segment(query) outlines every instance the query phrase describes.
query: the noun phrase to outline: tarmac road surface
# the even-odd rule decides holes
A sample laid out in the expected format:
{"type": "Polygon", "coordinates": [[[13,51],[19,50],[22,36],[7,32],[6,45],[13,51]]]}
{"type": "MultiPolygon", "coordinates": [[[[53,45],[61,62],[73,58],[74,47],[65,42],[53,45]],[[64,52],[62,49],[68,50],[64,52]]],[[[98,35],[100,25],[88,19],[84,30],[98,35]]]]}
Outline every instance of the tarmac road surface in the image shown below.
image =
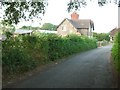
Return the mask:
{"type": "Polygon", "coordinates": [[[27,79],[17,83],[11,86],[13,88],[113,88],[114,86],[112,72],[109,59],[110,59],[110,55],[112,46],[111,45],[107,46],[91,50],[81,53],[74,55],[71,57],[65,59],[68,59],[63,62],[45,70],[42,72],[38,73],[38,74],[27,79]]]}

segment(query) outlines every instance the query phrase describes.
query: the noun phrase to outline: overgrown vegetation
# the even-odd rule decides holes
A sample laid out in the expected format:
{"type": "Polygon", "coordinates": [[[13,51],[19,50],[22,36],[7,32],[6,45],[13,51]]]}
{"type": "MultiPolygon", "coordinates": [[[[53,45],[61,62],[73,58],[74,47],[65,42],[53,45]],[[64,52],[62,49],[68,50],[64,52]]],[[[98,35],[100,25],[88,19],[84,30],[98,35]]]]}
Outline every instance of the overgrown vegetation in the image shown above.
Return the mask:
{"type": "Polygon", "coordinates": [[[95,39],[90,39],[86,37],[82,37],[74,35],[70,35],[65,37],[61,37],[54,34],[41,34],[35,33],[31,36],[27,35],[28,36],[20,36],[13,38],[11,37],[2,42],[3,49],[2,52],[2,56],[3,74],[3,79],[6,79],[9,75],[9,77],[13,75],[13,76],[17,74],[23,73],[30,70],[34,69],[36,67],[46,63],[50,61],[54,61],[72,54],[74,53],[81,52],[87,50],[92,49],[97,47],[95,39]]]}
{"type": "Polygon", "coordinates": [[[44,23],[41,28],[43,30],[47,30],[56,31],[57,25],[53,25],[52,23],[44,23]]]}
{"type": "Polygon", "coordinates": [[[19,29],[31,30],[39,30],[41,28],[39,27],[26,26],[23,26],[19,29]]]}
{"type": "Polygon", "coordinates": [[[97,39],[98,43],[97,41],[98,45],[98,47],[104,46],[108,45],[110,40],[109,33],[99,33],[93,32],[93,37],[97,39]]]}
{"type": "Polygon", "coordinates": [[[39,29],[43,30],[47,30],[56,31],[57,25],[53,25],[52,23],[45,23],[41,26],[43,27],[37,27],[27,26],[23,26],[19,29],[32,30],[41,30],[39,29]]]}
{"type": "Polygon", "coordinates": [[[15,26],[10,24],[9,23],[4,21],[3,19],[0,23],[0,34],[1,34],[5,35],[3,34],[7,35],[9,33],[13,34],[15,30],[15,26]]]}
{"type": "Polygon", "coordinates": [[[94,31],[93,36],[94,37],[99,41],[102,41],[107,40],[105,41],[110,41],[109,33],[95,33],[94,31]]]}
{"type": "Polygon", "coordinates": [[[120,72],[120,33],[119,31],[116,35],[114,42],[113,48],[112,49],[112,53],[113,61],[115,65],[117,70],[120,72]]]}

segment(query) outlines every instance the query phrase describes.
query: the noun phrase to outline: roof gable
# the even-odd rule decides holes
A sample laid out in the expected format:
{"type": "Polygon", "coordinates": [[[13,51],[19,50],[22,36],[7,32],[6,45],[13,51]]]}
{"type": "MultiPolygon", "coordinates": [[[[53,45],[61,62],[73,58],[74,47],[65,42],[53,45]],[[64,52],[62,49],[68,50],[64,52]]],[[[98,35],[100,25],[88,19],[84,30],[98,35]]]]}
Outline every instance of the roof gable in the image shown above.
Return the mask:
{"type": "Polygon", "coordinates": [[[66,18],[56,27],[58,28],[66,19],[66,18]]]}
{"type": "Polygon", "coordinates": [[[92,27],[94,30],[94,25],[93,21],[92,21],[89,19],[83,19],[77,20],[73,20],[66,18],[57,26],[57,28],[66,20],[67,20],[77,29],[82,29],[86,28],[84,29],[89,28],[89,24],[91,28],[92,27]]]}
{"type": "Polygon", "coordinates": [[[110,36],[115,36],[115,34],[119,31],[117,30],[119,29],[115,28],[114,29],[110,31],[110,36]]]}
{"type": "Polygon", "coordinates": [[[75,28],[80,29],[89,28],[89,25],[94,28],[94,24],[93,21],[89,20],[91,19],[86,19],[74,20],[68,19],[68,20],[75,28]]]}

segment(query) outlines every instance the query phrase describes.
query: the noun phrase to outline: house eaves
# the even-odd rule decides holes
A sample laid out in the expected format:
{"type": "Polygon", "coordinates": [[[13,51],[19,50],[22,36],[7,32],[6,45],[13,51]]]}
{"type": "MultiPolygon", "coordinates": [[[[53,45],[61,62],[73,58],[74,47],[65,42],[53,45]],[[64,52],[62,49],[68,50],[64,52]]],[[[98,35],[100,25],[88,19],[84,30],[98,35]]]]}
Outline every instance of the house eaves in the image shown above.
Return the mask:
{"type": "Polygon", "coordinates": [[[89,19],[83,19],[77,20],[73,20],[66,18],[57,26],[57,28],[66,20],[70,22],[72,26],[76,28],[77,29],[88,29],[89,28],[89,24],[94,30],[94,25],[93,21],[92,21],[89,19]]]}
{"type": "Polygon", "coordinates": [[[94,26],[93,22],[89,19],[84,19],[78,20],[74,21],[76,20],[66,19],[77,29],[88,29],[89,27],[89,25],[94,28],[94,26]]]}

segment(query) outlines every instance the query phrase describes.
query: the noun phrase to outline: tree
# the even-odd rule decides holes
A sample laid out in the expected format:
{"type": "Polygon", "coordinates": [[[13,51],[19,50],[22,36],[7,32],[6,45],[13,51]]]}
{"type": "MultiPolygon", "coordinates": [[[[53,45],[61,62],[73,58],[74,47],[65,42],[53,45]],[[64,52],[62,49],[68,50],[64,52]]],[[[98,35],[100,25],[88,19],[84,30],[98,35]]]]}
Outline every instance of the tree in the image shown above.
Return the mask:
{"type": "MultiPolygon", "coordinates": [[[[74,10],[72,9],[77,10],[78,10],[82,7],[85,7],[87,4],[87,0],[70,0],[70,1],[67,6],[68,6],[67,10],[69,11],[67,12],[71,12],[71,10],[74,10]]],[[[103,6],[108,3],[112,3],[118,4],[118,7],[120,7],[120,0],[98,0],[98,4],[99,6],[103,6]],[[113,1],[114,2],[112,2],[112,1],[113,1]]],[[[91,1],[93,0],[89,0],[91,1]]]]}
{"type": "MultiPolygon", "coordinates": [[[[46,10],[47,4],[48,6],[48,0],[12,0],[12,2],[0,2],[0,3],[3,9],[4,6],[5,11],[5,15],[3,16],[5,21],[6,21],[10,24],[17,24],[20,20],[21,19],[26,19],[24,20],[31,19],[34,17],[41,18],[40,15],[40,14],[44,14],[46,10]],[[13,2],[14,1],[16,2],[13,2]]],[[[81,8],[82,6],[86,6],[87,4],[87,0],[70,0],[68,4],[67,3],[68,9],[67,7],[68,12],[69,12],[74,9],[77,10],[81,8]]],[[[113,0],[98,0],[98,5],[102,6],[107,3],[111,2],[113,0]]],[[[120,7],[120,0],[118,1],[119,0],[114,0],[114,3],[119,4],[120,7]]],[[[91,1],[93,0],[89,0],[91,1]]]]}
{"type": "Polygon", "coordinates": [[[94,37],[99,41],[104,41],[102,40],[110,41],[109,33],[95,33],[94,31],[93,36],[94,37]]]}
{"type": "Polygon", "coordinates": [[[1,21],[0,24],[0,28],[1,32],[0,33],[6,35],[8,37],[9,37],[14,33],[15,29],[15,27],[7,22],[3,21],[1,21]]]}
{"type": "Polygon", "coordinates": [[[29,29],[28,26],[23,26],[19,29],[29,29]]]}
{"type": "Polygon", "coordinates": [[[43,30],[54,30],[55,31],[57,26],[50,23],[44,23],[42,27],[40,28],[43,30]]]}
{"type": "Polygon", "coordinates": [[[31,30],[36,30],[41,29],[39,27],[35,27],[29,26],[23,26],[19,29],[31,30]]]}
{"type": "Polygon", "coordinates": [[[0,27],[2,31],[2,34],[5,34],[7,32],[14,33],[15,29],[15,27],[7,22],[3,21],[0,22],[0,27]]]}
{"type": "Polygon", "coordinates": [[[27,3],[26,0],[11,0],[15,2],[0,2],[3,9],[4,8],[5,8],[5,12],[4,19],[6,22],[7,20],[9,24],[13,24],[12,23],[16,24],[21,20],[19,19],[23,19],[22,18],[26,20],[31,19],[36,16],[37,18],[41,18],[39,16],[40,14],[44,14],[45,12],[46,7],[48,4],[47,5],[47,0],[29,0],[27,3]]]}

